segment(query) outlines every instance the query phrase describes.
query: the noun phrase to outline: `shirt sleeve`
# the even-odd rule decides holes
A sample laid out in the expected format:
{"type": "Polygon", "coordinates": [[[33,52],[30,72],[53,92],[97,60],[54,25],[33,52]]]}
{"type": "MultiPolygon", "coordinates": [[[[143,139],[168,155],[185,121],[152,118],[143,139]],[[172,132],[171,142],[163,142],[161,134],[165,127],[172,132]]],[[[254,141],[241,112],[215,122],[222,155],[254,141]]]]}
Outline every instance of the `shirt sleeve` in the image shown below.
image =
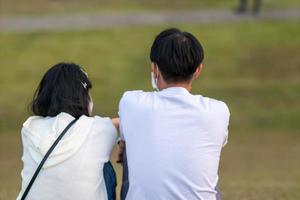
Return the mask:
{"type": "MultiPolygon", "coordinates": [[[[120,117],[120,121],[119,121],[120,137],[119,137],[119,140],[125,140],[125,138],[124,138],[123,129],[122,129],[122,121],[121,121],[121,117],[120,117]]],[[[120,116],[120,115],[119,115],[120,116]]]]}
{"type": "Polygon", "coordinates": [[[224,113],[225,119],[224,117],[225,123],[225,128],[224,135],[223,148],[228,142],[228,136],[229,132],[228,127],[229,129],[230,112],[228,107],[224,102],[224,113]]]}
{"type": "Polygon", "coordinates": [[[125,92],[122,97],[119,103],[119,113],[118,111],[119,119],[119,124],[120,136],[120,140],[125,140],[124,135],[123,123],[125,115],[124,117],[124,110],[125,108],[124,103],[125,105],[126,92],[125,92]]]}
{"type": "Polygon", "coordinates": [[[117,130],[113,124],[112,120],[109,118],[103,118],[96,116],[95,119],[96,127],[96,131],[101,138],[99,141],[100,142],[99,147],[101,147],[101,153],[102,155],[105,159],[105,161],[108,161],[113,148],[115,145],[117,141],[118,135],[117,130]]]}
{"type": "Polygon", "coordinates": [[[228,129],[225,134],[223,144],[223,148],[228,142],[228,129]]]}
{"type": "Polygon", "coordinates": [[[132,116],[131,113],[135,111],[136,105],[137,100],[143,92],[142,90],[135,90],[133,91],[126,91],[123,95],[119,103],[119,113],[118,111],[119,118],[120,136],[121,139],[126,141],[126,129],[129,125],[128,126],[128,121],[130,121],[130,116],[132,116]]]}

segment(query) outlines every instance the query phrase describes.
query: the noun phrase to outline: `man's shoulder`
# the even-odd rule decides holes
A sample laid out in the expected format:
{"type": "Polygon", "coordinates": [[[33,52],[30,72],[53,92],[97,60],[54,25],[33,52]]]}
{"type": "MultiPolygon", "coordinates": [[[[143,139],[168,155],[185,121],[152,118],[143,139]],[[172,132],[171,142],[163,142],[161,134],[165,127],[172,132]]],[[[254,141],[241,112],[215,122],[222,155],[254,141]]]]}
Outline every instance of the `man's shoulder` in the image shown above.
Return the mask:
{"type": "Polygon", "coordinates": [[[129,105],[134,105],[136,108],[137,103],[142,101],[140,100],[144,98],[142,97],[145,97],[145,95],[150,95],[151,92],[146,92],[142,90],[134,90],[132,91],[128,91],[124,92],[120,100],[119,105],[119,109],[124,108],[124,107],[128,108],[131,106],[129,105]]]}
{"type": "Polygon", "coordinates": [[[220,111],[226,114],[230,115],[230,113],[229,109],[227,105],[224,101],[219,100],[209,97],[205,97],[200,95],[196,95],[194,96],[199,96],[201,102],[205,107],[209,109],[218,111],[219,113],[220,111]]]}
{"type": "Polygon", "coordinates": [[[151,95],[154,92],[146,92],[142,90],[131,90],[133,91],[128,91],[124,92],[122,96],[121,101],[135,101],[142,97],[151,95]]]}
{"type": "Polygon", "coordinates": [[[122,98],[126,98],[134,96],[140,95],[146,92],[142,90],[132,90],[130,91],[125,91],[123,94],[122,98]]]}

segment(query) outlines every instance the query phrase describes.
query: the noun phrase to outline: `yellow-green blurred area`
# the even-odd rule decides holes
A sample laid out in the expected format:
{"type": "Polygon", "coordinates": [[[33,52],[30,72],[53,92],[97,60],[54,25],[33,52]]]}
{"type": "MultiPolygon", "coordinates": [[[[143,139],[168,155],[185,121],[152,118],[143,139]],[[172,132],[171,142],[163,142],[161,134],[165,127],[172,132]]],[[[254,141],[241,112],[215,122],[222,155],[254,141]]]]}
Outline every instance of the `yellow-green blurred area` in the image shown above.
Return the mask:
{"type": "MultiPolygon", "coordinates": [[[[223,152],[220,167],[220,186],[224,200],[300,200],[300,144],[300,30],[299,21],[269,21],[253,20],[246,22],[228,22],[197,24],[175,24],[180,28],[194,34],[204,46],[205,52],[204,68],[200,77],[193,85],[193,92],[225,101],[229,106],[231,114],[229,141],[223,152]]],[[[87,71],[93,83],[92,95],[94,102],[94,114],[105,116],[117,116],[119,100],[124,91],[138,89],[151,90],[149,51],[155,35],[171,25],[139,25],[83,30],[24,32],[0,32],[0,140],[0,200],[14,199],[19,191],[20,185],[21,156],[20,127],[29,115],[27,107],[40,80],[48,68],[61,61],[74,62],[83,66],[87,71]]],[[[166,9],[233,9],[238,2],[233,0],[223,1],[194,0],[180,1],[128,1],[124,0],[108,1],[101,0],[83,1],[76,0],[76,5],[66,0],[41,1],[1,0],[1,15],[38,14],[89,12],[110,10],[119,11],[140,11],[155,9],[162,11],[166,9]]],[[[290,0],[282,1],[264,1],[265,9],[278,9],[282,7],[299,6],[296,1],[290,0]]],[[[121,167],[114,164],[117,170],[119,186],[121,181],[121,167]]],[[[113,152],[112,161],[116,161],[116,151],[113,152]]]]}
{"type": "MultiPolygon", "coordinates": [[[[16,15],[25,14],[29,15],[42,14],[67,14],[76,12],[87,13],[103,11],[107,12],[114,11],[147,11],[151,10],[160,11],[170,10],[213,9],[232,9],[239,2],[236,0],[0,0],[1,6],[1,11],[0,15],[16,15]]],[[[263,9],[278,9],[290,7],[299,7],[299,0],[263,0],[263,9]]]]}

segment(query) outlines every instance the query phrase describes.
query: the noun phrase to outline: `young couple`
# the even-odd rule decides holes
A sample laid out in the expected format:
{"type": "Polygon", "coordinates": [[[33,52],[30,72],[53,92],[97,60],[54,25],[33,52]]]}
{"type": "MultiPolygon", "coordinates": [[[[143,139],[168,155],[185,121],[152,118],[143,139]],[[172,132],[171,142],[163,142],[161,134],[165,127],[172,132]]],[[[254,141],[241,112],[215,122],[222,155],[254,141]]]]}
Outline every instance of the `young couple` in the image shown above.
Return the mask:
{"type": "Polygon", "coordinates": [[[218,169],[221,150],[227,141],[229,118],[229,111],[225,103],[211,98],[191,94],[192,82],[200,76],[204,55],[202,46],[192,34],[175,29],[168,29],[163,31],[155,38],[150,54],[152,72],[151,77],[153,86],[157,91],[152,92],[136,91],[128,91],[124,93],[119,105],[119,118],[112,119],[98,116],[91,116],[93,105],[92,99],[89,92],[92,86],[86,72],[76,64],[60,63],[49,69],[42,79],[34,97],[31,107],[35,116],[30,117],[23,125],[22,132],[23,153],[22,188],[17,199],[25,199],[34,200],[105,200],[113,198],[108,191],[112,184],[109,179],[105,178],[110,171],[104,170],[110,157],[111,152],[118,139],[118,131],[122,142],[126,145],[127,162],[123,164],[126,174],[122,177],[129,180],[123,184],[122,199],[135,200],[211,200],[218,199],[217,185],[218,181],[218,169]]]}

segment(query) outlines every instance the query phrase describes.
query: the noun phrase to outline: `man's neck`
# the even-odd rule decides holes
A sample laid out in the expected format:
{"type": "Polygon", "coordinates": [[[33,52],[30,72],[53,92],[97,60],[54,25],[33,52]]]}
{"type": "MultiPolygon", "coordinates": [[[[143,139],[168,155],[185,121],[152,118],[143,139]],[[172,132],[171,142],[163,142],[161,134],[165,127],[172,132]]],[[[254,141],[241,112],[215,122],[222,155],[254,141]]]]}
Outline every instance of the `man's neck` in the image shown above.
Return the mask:
{"type": "Polygon", "coordinates": [[[161,90],[172,87],[181,87],[187,89],[190,93],[192,89],[192,84],[190,83],[166,83],[162,85],[159,89],[161,90]]]}

